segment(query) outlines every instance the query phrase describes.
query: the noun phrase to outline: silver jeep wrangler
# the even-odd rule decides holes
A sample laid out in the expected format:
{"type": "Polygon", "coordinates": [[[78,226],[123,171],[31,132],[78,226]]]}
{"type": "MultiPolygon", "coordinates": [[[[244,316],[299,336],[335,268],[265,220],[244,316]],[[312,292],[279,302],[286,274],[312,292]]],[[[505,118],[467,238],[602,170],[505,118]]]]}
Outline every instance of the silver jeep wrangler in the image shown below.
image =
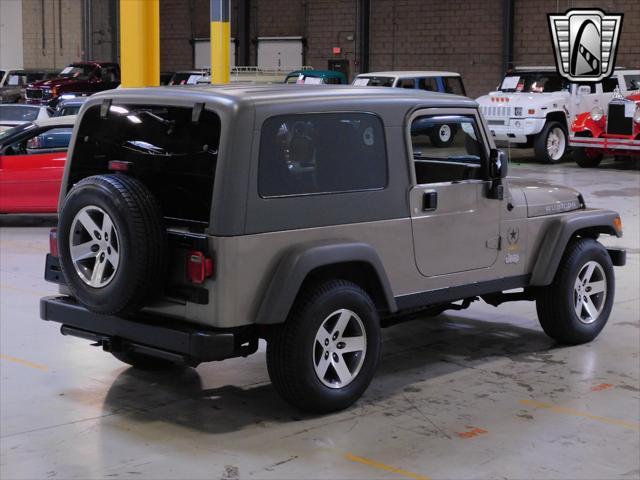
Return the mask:
{"type": "Polygon", "coordinates": [[[620,217],[613,211],[589,208],[574,189],[506,177],[508,159],[496,149],[476,103],[468,98],[413,90],[315,86],[246,86],[128,89],[95,94],[83,106],[73,136],[61,190],[58,228],[54,229],[44,277],[60,284],[60,295],[41,299],[41,318],[62,324],[61,333],[91,340],[122,361],[143,369],[187,365],[253,354],[261,337],[267,341],[267,370],[276,389],[291,404],[308,411],[327,412],[345,408],[359,398],[372,379],[380,356],[381,327],[418,313],[426,315],[464,308],[479,298],[492,305],[515,300],[534,300],[544,332],[561,343],[576,344],[593,340],[607,323],[614,299],[614,265],[625,265],[625,250],[604,248],[597,240],[599,234],[622,236],[620,217]],[[454,125],[455,139],[445,148],[433,144],[430,134],[444,124],[454,125]]]}

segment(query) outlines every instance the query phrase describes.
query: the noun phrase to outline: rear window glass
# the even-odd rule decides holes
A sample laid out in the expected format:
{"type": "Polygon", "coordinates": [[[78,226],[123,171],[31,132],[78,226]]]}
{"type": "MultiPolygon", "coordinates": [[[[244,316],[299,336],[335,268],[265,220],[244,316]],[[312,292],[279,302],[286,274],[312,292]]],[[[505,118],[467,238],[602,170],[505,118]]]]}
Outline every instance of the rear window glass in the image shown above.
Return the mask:
{"type": "Polygon", "coordinates": [[[145,183],[159,201],[166,218],[208,224],[217,161],[220,132],[220,119],[215,113],[203,109],[198,122],[192,121],[193,108],[146,105],[132,105],[116,104],[110,106],[107,118],[101,118],[101,105],[90,107],[83,116],[73,154],[69,186],[87,176],[108,171],[108,161],[115,160],[130,162],[132,175],[145,183]]]}
{"type": "Polygon", "coordinates": [[[387,185],[387,171],[386,150],[383,126],[378,116],[366,113],[316,113],[272,117],[263,124],[260,144],[258,186],[260,197],[271,197],[380,189],[387,185]]]}
{"type": "Polygon", "coordinates": [[[39,107],[30,107],[19,105],[0,105],[0,121],[23,121],[25,122],[35,120],[38,116],[39,111],[39,107]]]}

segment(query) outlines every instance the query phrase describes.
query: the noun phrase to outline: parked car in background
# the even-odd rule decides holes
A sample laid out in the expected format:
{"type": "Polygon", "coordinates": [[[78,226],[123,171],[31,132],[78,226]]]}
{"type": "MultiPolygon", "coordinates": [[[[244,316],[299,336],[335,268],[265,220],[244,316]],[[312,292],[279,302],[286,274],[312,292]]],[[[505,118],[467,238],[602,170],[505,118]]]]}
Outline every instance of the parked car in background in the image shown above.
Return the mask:
{"type": "Polygon", "coordinates": [[[82,105],[86,102],[89,97],[85,96],[76,97],[72,96],[68,98],[64,98],[64,95],[57,105],[52,115],[52,116],[56,117],[72,115],[76,115],[79,111],[82,105]]]}
{"type": "MultiPolygon", "coordinates": [[[[585,112],[577,116],[571,127],[572,133],[570,140],[573,158],[579,166],[587,168],[598,166],[605,155],[613,155],[617,157],[640,157],[640,92],[625,97],[615,96],[605,108],[597,105],[592,108],[590,112],[585,112]]],[[[634,81],[640,81],[640,74],[638,79],[634,81]]]]}
{"type": "Polygon", "coordinates": [[[85,95],[118,87],[120,83],[120,69],[117,63],[103,62],[78,62],[71,64],[63,69],[56,78],[32,83],[27,86],[25,94],[27,103],[36,104],[44,104],[55,106],[63,94],[85,95]]]}
{"type": "Polygon", "coordinates": [[[37,69],[16,69],[14,70],[0,70],[0,103],[17,103],[23,100],[26,86],[30,83],[50,78],[58,74],[57,70],[37,69]]]}
{"type": "Polygon", "coordinates": [[[455,72],[435,71],[389,71],[385,72],[371,72],[358,75],[351,84],[355,86],[389,87],[415,89],[461,95],[466,97],[466,91],[460,74],[455,72]]]}
{"type": "Polygon", "coordinates": [[[199,80],[201,80],[206,77],[209,76],[209,72],[205,70],[185,70],[183,71],[178,71],[174,73],[168,83],[168,85],[193,85],[197,84],[199,80]]]}
{"type": "MultiPolygon", "coordinates": [[[[374,72],[358,75],[351,84],[355,86],[388,87],[414,89],[467,96],[460,73],[440,71],[391,71],[389,72],[374,72]]],[[[432,144],[437,147],[447,147],[451,145],[456,135],[458,125],[443,123],[436,125],[432,123],[426,125],[420,125],[420,121],[415,123],[412,129],[428,136],[432,144]]]]}
{"type": "Polygon", "coordinates": [[[536,158],[545,163],[555,163],[561,161],[568,148],[568,128],[579,113],[591,111],[596,105],[606,105],[613,95],[614,90],[619,89],[623,94],[639,87],[630,77],[637,77],[640,71],[616,70],[612,76],[600,83],[580,84],[570,82],[559,75],[554,67],[520,67],[505,76],[497,90],[477,99],[495,140],[504,141],[534,148],[536,158]]]}
{"type": "Polygon", "coordinates": [[[50,108],[45,106],[14,104],[2,104],[0,107],[0,132],[21,124],[37,120],[45,119],[50,117],[52,112],[50,108]]]}
{"type": "Polygon", "coordinates": [[[67,151],[76,118],[75,116],[67,116],[34,121],[0,132],[0,213],[56,213],[62,176],[65,164],[67,151]]]}
{"type": "Polygon", "coordinates": [[[342,72],[327,70],[299,70],[288,73],[283,83],[292,84],[348,84],[347,78],[342,72]]]}

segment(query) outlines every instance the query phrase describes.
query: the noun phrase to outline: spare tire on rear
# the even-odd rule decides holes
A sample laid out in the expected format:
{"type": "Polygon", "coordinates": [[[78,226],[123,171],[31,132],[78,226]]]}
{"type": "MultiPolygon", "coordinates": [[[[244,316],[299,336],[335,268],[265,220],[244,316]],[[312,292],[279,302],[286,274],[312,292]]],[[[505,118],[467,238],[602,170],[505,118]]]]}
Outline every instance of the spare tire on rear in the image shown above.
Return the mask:
{"type": "Polygon", "coordinates": [[[58,228],[58,247],[61,267],[68,286],[74,296],[91,311],[103,314],[124,314],[136,311],[160,294],[166,274],[167,237],[160,208],[152,193],[137,179],[121,174],[111,174],[87,177],[74,185],[65,200],[60,213],[58,228]]]}

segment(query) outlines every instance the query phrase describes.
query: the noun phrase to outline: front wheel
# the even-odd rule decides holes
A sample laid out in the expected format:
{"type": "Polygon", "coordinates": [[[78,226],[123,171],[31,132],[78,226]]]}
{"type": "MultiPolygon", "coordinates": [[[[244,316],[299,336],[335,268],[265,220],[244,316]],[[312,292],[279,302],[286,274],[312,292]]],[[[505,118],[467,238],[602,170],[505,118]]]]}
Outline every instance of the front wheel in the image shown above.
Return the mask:
{"type": "Polygon", "coordinates": [[[579,344],[589,342],[597,336],[607,323],[613,304],[615,288],[615,282],[612,261],[605,247],[595,240],[587,238],[573,239],[567,248],[552,284],[543,288],[537,298],[536,305],[539,320],[545,333],[560,343],[571,344],[579,344]]]}
{"type": "Polygon", "coordinates": [[[574,159],[579,166],[583,168],[594,168],[599,165],[603,158],[603,153],[595,149],[589,148],[577,147],[573,149],[572,154],[574,159]]]}
{"type": "Polygon", "coordinates": [[[536,158],[544,163],[559,163],[562,159],[566,152],[567,146],[567,134],[563,126],[558,122],[551,121],[546,123],[543,129],[534,140],[534,150],[536,158]]]}
{"type": "Polygon", "coordinates": [[[331,412],[347,408],[359,398],[368,386],[375,372],[380,354],[381,335],[379,318],[375,307],[369,296],[356,284],[341,280],[332,280],[306,289],[297,300],[292,313],[284,324],[278,326],[270,336],[267,347],[267,365],[270,378],[277,391],[285,400],[304,411],[319,413],[331,412]]]}

